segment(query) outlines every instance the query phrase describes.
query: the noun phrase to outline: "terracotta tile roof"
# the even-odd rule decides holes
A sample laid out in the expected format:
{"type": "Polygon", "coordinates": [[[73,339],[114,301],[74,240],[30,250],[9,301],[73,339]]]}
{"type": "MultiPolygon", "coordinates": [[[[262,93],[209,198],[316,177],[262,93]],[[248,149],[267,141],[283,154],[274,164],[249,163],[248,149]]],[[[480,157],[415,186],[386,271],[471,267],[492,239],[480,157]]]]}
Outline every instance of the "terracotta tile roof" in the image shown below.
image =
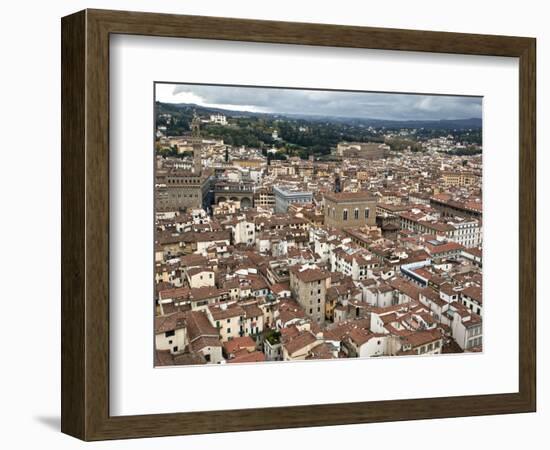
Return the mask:
{"type": "Polygon", "coordinates": [[[435,245],[426,242],[426,247],[430,254],[434,255],[435,254],[439,254],[446,253],[452,251],[460,251],[465,249],[465,247],[457,243],[453,242],[449,242],[441,244],[435,245]]]}
{"type": "Polygon", "coordinates": [[[338,357],[333,355],[336,350],[336,347],[329,343],[323,343],[318,345],[312,349],[310,355],[307,356],[306,359],[334,359],[338,357]]]}
{"type": "Polygon", "coordinates": [[[440,307],[447,305],[447,302],[441,298],[437,292],[430,288],[424,288],[421,290],[421,294],[428,299],[433,303],[440,307]]]}
{"type": "Polygon", "coordinates": [[[283,328],[280,330],[281,336],[281,342],[287,342],[289,341],[300,333],[300,331],[295,325],[291,325],[293,326],[283,328]]]}
{"type": "Polygon", "coordinates": [[[323,337],[329,340],[340,341],[347,337],[355,329],[362,329],[368,331],[370,327],[370,318],[365,318],[346,321],[331,326],[323,331],[323,337]]]}
{"type": "Polygon", "coordinates": [[[232,354],[241,349],[250,349],[254,350],[256,348],[256,344],[254,340],[249,336],[244,336],[242,337],[238,337],[224,343],[223,346],[227,354],[232,354]]]}
{"type": "Polygon", "coordinates": [[[222,296],[229,293],[226,289],[219,289],[215,287],[207,286],[202,286],[204,287],[194,288],[190,290],[190,298],[193,300],[200,300],[209,299],[222,296]]]}
{"type": "Polygon", "coordinates": [[[159,291],[159,297],[161,300],[166,299],[175,299],[188,298],[190,293],[190,288],[186,287],[182,287],[180,288],[176,288],[164,290],[159,291]]]}
{"type": "Polygon", "coordinates": [[[174,365],[174,360],[173,356],[169,350],[155,350],[155,359],[154,366],[163,366],[174,365]]]}
{"type": "Polygon", "coordinates": [[[470,318],[469,320],[463,321],[463,323],[466,328],[470,328],[478,325],[482,323],[482,320],[480,316],[474,313],[471,313],[470,318]]]}
{"type": "Polygon", "coordinates": [[[172,331],[178,329],[185,328],[187,324],[186,321],[186,314],[182,312],[179,311],[163,316],[155,316],[155,334],[164,333],[168,331],[172,331]]]}
{"type": "Polygon", "coordinates": [[[288,283],[276,283],[271,286],[271,291],[276,294],[278,294],[284,291],[290,291],[290,287],[288,283]]]}
{"type": "Polygon", "coordinates": [[[206,313],[197,311],[189,311],[186,313],[187,329],[188,335],[190,342],[202,336],[211,336],[218,337],[219,335],[218,330],[211,324],[206,315],[206,313]]]}
{"type": "Polygon", "coordinates": [[[415,300],[419,299],[420,288],[419,288],[414,284],[402,278],[396,278],[389,280],[389,285],[396,290],[402,293],[415,300]]]}
{"type": "Polygon", "coordinates": [[[414,348],[420,346],[436,341],[442,338],[441,330],[436,329],[431,330],[418,331],[411,334],[403,338],[402,338],[404,343],[409,344],[414,348]]]}
{"type": "Polygon", "coordinates": [[[372,338],[376,336],[375,335],[369,331],[364,329],[353,329],[349,334],[349,339],[352,341],[358,346],[364,345],[366,343],[372,338]]]}
{"type": "Polygon", "coordinates": [[[330,277],[330,272],[325,271],[318,268],[309,268],[303,269],[299,266],[291,266],[290,269],[291,273],[295,275],[299,280],[305,283],[309,283],[317,281],[325,280],[325,279],[330,277]]]}
{"type": "Polygon", "coordinates": [[[254,304],[242,304],[241,306],[243,309],[245,313],[245,317],[248,318],[254,318],[258,317],[263,316],[263,312],[262,311],[256,303],[252,303],[254,304]]]}
{"type": "Polygon", "coordinates": [[[483,300],[482,299],[482,290],[480,287],[476,286],[469,286],[465,288],[464,288],[462,292],[462,296],[466,296],[471,298],[480,304],[482,304],[483,300]]]}
{"type": "Polygon", "coordinates": [[[208,258],[198,254],[190,254],[181,257],[180,260],[181,265],[185,267],[198,266],[202,266],[208,264],[208,258]]]}
{"type": "Polygon", "coordinates": [[[257,362],[261,362],[265,361],[265,356],[262,352],[258,351],[254,351],[252,352],[240,355],[234,358],[227,361],[227,363],[242,363],[257,362]]]}
{"type": "Polygon", "coordinates": [[[190,349],[193,351],[199,351],[206,347],[221,347],[222,345],[218,337],[210,336],[201,336],[190,343],[190,349]]]}
{"type": "Polygon", "coordinates": [[[221,320],[234,317],[239,317],[245,315],[245,311],[241,306],[236,303],[231,304],[217,305],[213,306],[209,306],[208,308],[214,320],[221,320]]]}
{"type": "Polygon", "coordinates": [[[193,365],[206,364],[206,360],[202,353],[198,352],[193,352],[191,353],[187,353],[176,355],[174,355],[174,365],[193,365]]]}
{"type": "Polygon", "coordinates": [[[211,273],[215,272],[210,268],[206,267],[194,267],[187,270],[187,273],[190,277],[200,273],[207,272],[211,273]]]}
{"type": "Polygon", "coordinates": [[[302,331],[297,335],[287,342],[283,344],[289,355],[292,355],[301,349],[316,342],[317,340],[316,336],[309,331],[302,331]]]}

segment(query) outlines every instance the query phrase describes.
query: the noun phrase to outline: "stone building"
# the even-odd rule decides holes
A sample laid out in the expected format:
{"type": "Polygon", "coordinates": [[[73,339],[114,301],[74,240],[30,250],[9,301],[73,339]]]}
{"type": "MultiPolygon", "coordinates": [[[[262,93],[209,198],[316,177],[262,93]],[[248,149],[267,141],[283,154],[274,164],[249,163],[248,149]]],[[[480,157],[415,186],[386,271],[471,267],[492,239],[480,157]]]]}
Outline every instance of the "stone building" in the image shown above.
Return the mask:
{"type": "Polygon", "coordinates": [[[330,287],[331,283],[331,277],[330,272],[321,269],[315,266],[292,266],[290,269],[290,286],[292,294],[299,304],[304,308],[305,312],[311,319],[319,324],[325,323],[325,308],[327,291],[330,287]]]}
{"type": "Polygon", "coordinates": [[[261,187],[254,192],[254,205],[257,206],[267,208],[275,208],[275,198],[272,187],[261,187]]]}
{"type": "Polygon", "coordinates": [[[442,172],[442,178],[444,187],[449,188],[447,187],[464,186],[470,186],[480,182],[481,178],[477,175],[473,173],[469,172],[442,172]]]}
{"type": "Polygon", "coordinates": [[[342,192],[338,193],[334,192],[324,194],[324,223],[328,226],[338,228],[342,228],[372,226],[376,225],[376,198],[372,196],[367,192],[342,192]]]}
{"type": "Polygon", "coordinates": [[[275,186],[273,189],[275,200],[275,212],[280,213],[285,213],[288,211],[288,207],[292,204],[298,204],[311,203],[313,198],[313,192],[303,191],[299,189],[291,187],[275,186]]]}
{"type": "Polygon", "coordinates": [[[156,185],[155,194],[156,210],[199,208],[206,206],[212,178],[210,174],[202,171],[202,141],[200,133],[200,119],[195,115],[191,123],[192,135],[193,163],[191,169],[179,168],[174,167],[167,170],[157,169],[156,176],[156,185]]]}
{"type": "Polygon", "coordinates": [[[336,152],[338,156],[350,158],[359,158],[371,160],[382,159],[387,157],[390,147],[387,145],[382,143],[366,142],[342,142],[337,145],[336,152]]]}

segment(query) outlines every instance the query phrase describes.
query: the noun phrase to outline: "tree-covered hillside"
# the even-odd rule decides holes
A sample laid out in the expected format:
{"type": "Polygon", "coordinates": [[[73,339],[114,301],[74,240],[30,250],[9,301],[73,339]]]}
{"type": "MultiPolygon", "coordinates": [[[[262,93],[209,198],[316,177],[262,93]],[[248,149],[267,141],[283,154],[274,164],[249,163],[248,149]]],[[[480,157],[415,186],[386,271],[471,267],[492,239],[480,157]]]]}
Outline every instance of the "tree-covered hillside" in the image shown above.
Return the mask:
{"type": "Polygon", "coordinates": [[[221,113],[227,117],[228,125],[204,123],[201,130],[204,137],[223,139],[226,144],[236,146],[244,146],[262,149],[264,153],[268,148],[276,147],[285,155],[306,158],[310,155],[323,156],[329,155],[332,149],[341,141],[387,142],[394,151],[400,151],[408,147],[416,151],[422,151],[421,142],[436,137],[452,135],[456,140],[464,143],[481,145],[481,121],[477,119],[470,119],[462,121],[393,121],[369,119],[352,119],[309,116],[299,116],[231,111],[186,104],[170,104],[156,102],[156,125],[165,126],[167,136],[177,136],[190,132],[189,124],[195,111],[199,116],[207,118],[212,114],[221,113]]]}

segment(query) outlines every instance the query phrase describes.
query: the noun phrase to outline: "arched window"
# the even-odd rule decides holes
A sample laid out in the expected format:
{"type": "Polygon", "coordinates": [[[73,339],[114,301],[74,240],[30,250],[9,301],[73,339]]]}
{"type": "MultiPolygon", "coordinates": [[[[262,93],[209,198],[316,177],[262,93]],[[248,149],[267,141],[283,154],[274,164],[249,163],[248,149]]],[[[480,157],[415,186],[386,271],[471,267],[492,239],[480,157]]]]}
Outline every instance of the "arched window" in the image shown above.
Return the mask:
{"type": "Polygon", "coordinates": [[[365,208],[365,219],[368,219],[369,217],[369,208],[365,208]]]}
{"type": "Polygon", "coordinates": [[[359,210],[360,209],[356,208],[354,210],[354,220],[358,220],[359,218],[359,210]]]}
{"type": "Polygon", "coordinates": [[[348,211],[349,210],[345,209],[343,211],[343,220],[346,221],[348,220],[348,211]]]}

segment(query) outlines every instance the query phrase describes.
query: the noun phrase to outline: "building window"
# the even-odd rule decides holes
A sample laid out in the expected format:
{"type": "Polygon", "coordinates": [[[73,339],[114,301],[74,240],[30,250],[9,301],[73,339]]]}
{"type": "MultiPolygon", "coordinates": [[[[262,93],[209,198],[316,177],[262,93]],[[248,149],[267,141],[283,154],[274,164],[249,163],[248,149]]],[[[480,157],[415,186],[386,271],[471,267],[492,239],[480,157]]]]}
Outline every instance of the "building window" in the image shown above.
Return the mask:
{"type": "Polygon", "coordinates": [[[369,217],[369,208],[365,208],[364,215],[365,213],[365,219],[368,219],[369,217]]]}
{"type": "Polygon", "coordinates": [[[359,219],[359,210],[360,209],[356,208],[354,210],[354,219],[357,220],[359,219]]]}
{"type": "Polygon", "coordinates": [[[178,346],[174,346],[173,348],[173,352],[177,352],[178,350],[178,346]]]}
{"type": "Polygon", "coordinates": [[[175,331],[174,330],[170,330],[170,331],[165,332],[165,337],[170,337],[175,335],[175,331]]]}
{"type": "Polygon", "coordinates": [[[231,333],[231,329],[229,328],[227,328],[227,332],[228,334],[231,333]]]}
{"type": "Polygon", "coordinates": [[[343,220],[346,221],[348,220],[348,211],[349,210],[345,209],[343,211],[343,220]]]}

